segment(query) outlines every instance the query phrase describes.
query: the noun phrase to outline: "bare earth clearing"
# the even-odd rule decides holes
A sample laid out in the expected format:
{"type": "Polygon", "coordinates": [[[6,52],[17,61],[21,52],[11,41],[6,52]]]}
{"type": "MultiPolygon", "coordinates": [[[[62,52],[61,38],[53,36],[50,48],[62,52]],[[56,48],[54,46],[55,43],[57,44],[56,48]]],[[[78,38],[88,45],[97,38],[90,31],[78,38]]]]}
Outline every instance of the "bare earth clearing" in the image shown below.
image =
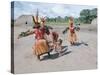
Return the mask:
{"type": "Polygon", "coordinates": [[[77,31],[78,39],[79,44],[78,42],[78,44],[74,46],[70,46],[66,38],[67,38],[67,34],[63,35],[61,32],[65,29],[65,26],[55,26],[53,27],[55,31],[57,31],[59,34],[61,39],[62,37],[63,41],[63,48],[64,46],[63,51],[64,49],[63,54],[64,55],[60,57],[59,58],[57,53],[53,51],[51,53],[51,57],[49,57],[49,59],[47,54],[42,55],[41,57],[42,61],[37,60],[36,56],[32,54],[32,46],[34,43],[34,35],[29,35],[31,36],[24,37],[20,39],[17,39],[18,35],[21,32],[25,31],[31,28],[30,26],[29,28],[27,27],[15,26],[14,29],[14,66],[15,70],[14,68],[15,73],[28,73],[39,72],[43,72],[60,71],[77,70],[94,69],[98,68],[97,67],[97,33],[95,27],[91,28],[91,26],[87,25],[87,26],[85,25],[83,26],[82,26],[80,31],[78,33],[77,31]]]}

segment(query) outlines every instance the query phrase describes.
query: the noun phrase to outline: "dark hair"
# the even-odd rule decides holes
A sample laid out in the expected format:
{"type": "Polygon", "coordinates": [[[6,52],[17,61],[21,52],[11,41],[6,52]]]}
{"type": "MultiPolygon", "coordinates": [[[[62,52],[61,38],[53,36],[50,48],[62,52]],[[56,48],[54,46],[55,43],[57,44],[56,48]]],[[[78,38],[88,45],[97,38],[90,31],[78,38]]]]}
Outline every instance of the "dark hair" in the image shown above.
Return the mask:
{"type": "Polygon", "coordinates": [[[40,25],[36,25],[32,27],[34,28],[33,29],[37,28],[38,30],[40,27],[40,25]]]}

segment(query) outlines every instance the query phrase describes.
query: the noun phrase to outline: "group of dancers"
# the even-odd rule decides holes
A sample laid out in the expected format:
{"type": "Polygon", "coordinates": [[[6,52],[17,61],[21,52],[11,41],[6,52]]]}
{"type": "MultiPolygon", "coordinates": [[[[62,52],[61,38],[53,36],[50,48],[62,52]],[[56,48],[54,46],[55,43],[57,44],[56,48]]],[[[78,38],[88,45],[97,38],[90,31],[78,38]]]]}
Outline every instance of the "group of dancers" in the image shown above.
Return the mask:
{"type": "MultiPolygon", "coordinates": [[[[62,51],[62,46],[63,40],[59,38],[59,34],[56,32],[55,32],[53,28],[49,26],[46,26],[46,19],[44,17],[40,18],[40,22],[39,19],[38,15],[35,16],[32,16],[34,24],[33,29],[33,30],[27,32],[27,35],[30,35],[35,34],[35,42],[33,46],[32,45],[32,50],[33,54],[35,54],[40,61],[41,58],[39,57],[43,54],[47,53],[48,55],[49,56],[50,56],[50,52],[53,50],[55,50],[59,55],[60,57],[62,54],[61,55],[62,51]]],[[[73,45],[76,43],[77,39],[76,31],[75,30],[73,17],[70,17],[69,20],[69,27],[68,25],[67,29],[64,30],[63,33],[68,30],[68,36],[65,38],[68,38],[68,40],[72,46],[73,45]]]]}

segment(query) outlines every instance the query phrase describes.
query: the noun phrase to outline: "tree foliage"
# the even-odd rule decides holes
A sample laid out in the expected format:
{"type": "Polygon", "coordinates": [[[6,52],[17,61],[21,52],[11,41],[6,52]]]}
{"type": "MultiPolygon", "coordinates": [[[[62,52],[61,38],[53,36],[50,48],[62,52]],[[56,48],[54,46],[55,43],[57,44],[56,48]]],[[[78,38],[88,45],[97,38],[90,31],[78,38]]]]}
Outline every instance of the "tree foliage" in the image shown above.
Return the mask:
{"type": "MultiPolygon", "coordinates": [[[[89,9],[83,9],[80,13],[80,17],[75,18],[74,16],[74,19],[75,23],[81,23],[79,22],[84,23],[91,23],[91,21],[95,18],[97,18],[97,8],[92,9],[91,10],[89,9]]],[[[69,19],[69,16],[64,16],[66,17],[57,16],[59,17],[52,17],[54,18],[46,17],[47,22],[56,22],[65,23],[66,22],[67,23],[69,19]]]]}
{"type": "Polygon", "coordinates": [[[97,18],[97,8],[95,8],[91,10],[87,9],[83,9],[80,13],[80,17],[79,18],[82,23],[91,23],[91,21],[95,18],[97,18]]]}

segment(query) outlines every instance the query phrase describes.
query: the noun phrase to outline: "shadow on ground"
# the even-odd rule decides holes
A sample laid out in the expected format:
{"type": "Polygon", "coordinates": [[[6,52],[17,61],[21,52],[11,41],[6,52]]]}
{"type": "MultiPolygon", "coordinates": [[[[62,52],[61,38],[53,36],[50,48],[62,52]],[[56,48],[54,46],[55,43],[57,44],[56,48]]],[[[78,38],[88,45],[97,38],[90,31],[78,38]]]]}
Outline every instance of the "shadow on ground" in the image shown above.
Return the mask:
{"type": "Polygon", "coordinates": [[[43,57],[44,58],[40,60],[42,61],[43,60],[53,59],[56,59],[63,56],[71,53],[73,51],[66,51],[68,50],[68,46],[62,46],[62,50],[61,54],[63,55],[59,56],[59,53],[50,54],[50,56],[47,55],[43,57]]]}
{"type": "Polygon", "coordinates": [[[84,42],[78,42],[73,45],[74,46],[78,46],[83,45],[88,46],[88,44],[84,42]]]}

